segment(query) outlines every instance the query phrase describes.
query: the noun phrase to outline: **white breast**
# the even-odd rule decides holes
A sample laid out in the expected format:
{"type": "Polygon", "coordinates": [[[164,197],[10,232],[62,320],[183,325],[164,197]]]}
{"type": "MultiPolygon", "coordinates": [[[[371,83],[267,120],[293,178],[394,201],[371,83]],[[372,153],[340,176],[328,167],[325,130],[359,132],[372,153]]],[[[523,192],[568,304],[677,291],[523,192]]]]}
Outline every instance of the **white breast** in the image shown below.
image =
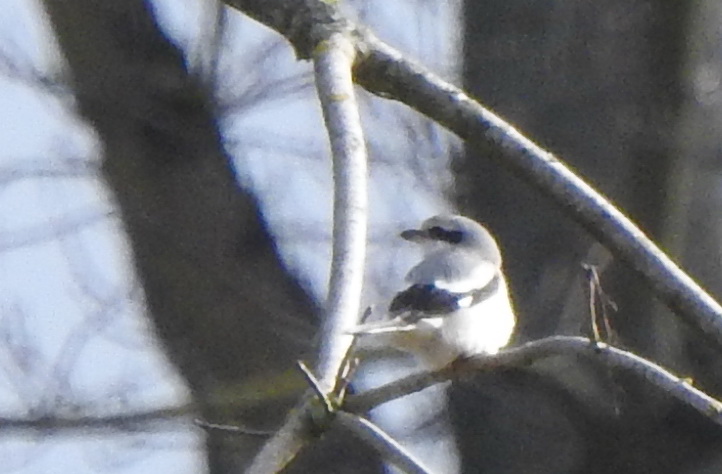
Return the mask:
{"type": "Polygon", "coordinates": [[[499,291],[493,296],[471,307],[459,310],[452,315],[445,317],[440,332],[440,342],[448,347],[444,352],[453,352],[458,356],[470,356],[483,353],[494,354],[507,345],[512,335],[515,324],[515,317],[508,294],[506,283],[502,278],[500,284],[499,291]]]}

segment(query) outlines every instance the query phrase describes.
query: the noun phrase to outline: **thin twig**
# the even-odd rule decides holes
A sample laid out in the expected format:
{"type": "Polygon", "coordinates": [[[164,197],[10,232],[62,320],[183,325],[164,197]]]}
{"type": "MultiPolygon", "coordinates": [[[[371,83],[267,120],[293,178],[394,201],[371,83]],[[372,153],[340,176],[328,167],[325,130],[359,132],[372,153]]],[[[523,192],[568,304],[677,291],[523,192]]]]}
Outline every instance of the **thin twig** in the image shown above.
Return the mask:
{"type": "MultiPolygon", "coordinates": [[[[613,331],[608,312],[610,310],[617,311],[617,305],[606,292],[602,289],[601,279],[597,265],[586,263],[582,263],[582,268],[584,269],[587,280],[588,302],[591,326],[593,339],[595,343],[606,343],[614,345],[619,343],[616,333],[613,331]],[[598,307],[600,311],[596,311],[598,307]],[[600,327],[600,320],[602,324],[600,327]]],[[[622,385],[618,382],[612,367],[606,367],[606,375],[612,390],[611,396],[613,409],[617,415],[621,414],[622,402],[621,402],[624,392],[622,385]]]]}
{"type": "Polygon", "coordinates": [[[326,392],[324,392],[320,382],[306,365],[303,361],[298,361],[298,366],[302,372],[308,383],[311,387],[316,396],[322,403],[327,414],[334,412],[334,404],[331,400],[326,392]]]}
{"type": "Polygon", "coordinates": [[[276,431],[266,430],[260,430],[239,425],[233,425],[213,423],[197,418],[193,420],[196,425],[208,431],[214,430],[232,433],[235,434],[259,437],[271,437],[276,431]]]}
{"type": "Polygon", "coordinates": [[[431,471],[425,467],[422,463],[379,427],[367,419],[355,414],[340,411],[336,413],[336,422],[351,432],[363,442],[373,448],[384,460],[393,464],[404,472],[411,474],[429,474],[431,471]]]}
{"type": "Polygon", "coordinates": [[[188,416],[196,413],[197,407],[190,404],[177,406],[115,414],[102,414],[98,415],[82,414],[75,416],[65,415],[61,413],[51,413],[23,418],[0,417],[0,432],[6,434],[11,431],[29,431],[65,433],[69,431],[81,432],[86,431],[113,431],[132,432],[143,431],[157,430],[157,423],[183,423],[188,416]]]}
{"type": "Polygon", "coordinates": [[[605,342],[613,344],[617,343],[615,335],[613,331],[609,317],[608,310],[618,311],[617,305],[603,289],[601,284],[601,280],[596,265],[583,263],[582,267],[585,271],[587,281],[588,299],[592,332],[595,342],[605,342]],[[603,332],[600,327],[600,320],[602,324],[603,332]],[[596,312],[598,307],[601,312],[596,312]]]}

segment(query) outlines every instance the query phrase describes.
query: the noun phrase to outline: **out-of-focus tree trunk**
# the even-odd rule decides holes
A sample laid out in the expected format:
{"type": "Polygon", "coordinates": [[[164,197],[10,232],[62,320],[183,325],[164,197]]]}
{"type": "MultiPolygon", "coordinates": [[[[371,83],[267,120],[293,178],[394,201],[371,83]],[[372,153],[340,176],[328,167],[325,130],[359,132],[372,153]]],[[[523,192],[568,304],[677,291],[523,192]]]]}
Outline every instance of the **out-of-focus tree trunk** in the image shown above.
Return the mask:
{"type": "MultiPolygon", "coordinates": [[[[718,300],[722,298],[722,207],[722,105],[722,46],[719,41],[722,26],[722,4],[715,0],[693,2],[687,22],[688,33],[684,43],[684,67],[680,76],[683,87],[682,106],[678,118],[674,151],[676,155],[671,174],[675,179],[670,183],[669,194],[675,197],[666,210],[664,234],[670,247],[680,260],[718,300]]],[[[720,349],[704,343],[692,334],[684,346],[686,359],[694,362],[691,373],[698,384],[715,395],[722,393],[722,355],[720,349]]],[[[700,473],[722,472],[722,455],[717,451],[701,461],[700,473]]]]}
{"type": "MultiPolygon", "coordinates": [[[[242,402],[234,397],[260,379],[272,380],[272,376],[291,369],[295,360],[304,356],[313,334],[315,305],[283,268],[253,196],[238,187],[231,164],[222,147],[211,95],[187,70],[182,52],[160,32],[148,4],[141,0],[114,1],[45,1],[45,7],[67,62],[79,110],[96,131],[104,149],[103,174],[116,199],[130,243],[137,274],[146,295],[148,314],[166,351],[188,383],[204,417],[211,421],[268,429],[277,426],[291,397],[259,406],[231,409],[222,406],[242,402]]],[[[239,472],[263,438],[211,431],[208,440],[210,472],[239,472]]]]}
{"type": "MultiPolygon", "coordinates": [[[[680,75],[689,2],[638,1],[470,1],[465,2],[466,87],[471,93],[569,164],[607,195],[652,236],[664,242],[666,200],[674,200],[674,160],[684,160],[676,152],[674,140],[681,95],[680,75]]],[[[566,359],[537,364],[533,369],[486,377],[454,389],[455,408],[468,472],[683,472],[715,443],[721,431],[635,380],[566,359]]],[[[540,200],[535,190],[488,159],[470,154],[456,161],[456,195],[463,211],[489,224],[500,237],[520,319],[518,340],[527,340],[554,333],[589,333],[589,318],[581,262],[595,263],[602,253],[590,250],[591,241],[584,231],[550,203],[540,200]]],[[[684,356],[684,337],[689,337],[673,316],[654,301],[632,272],[615,261],[602,275],[603,287],[620,308],[611,317],[623,345],[686,374],[700,369],[684,356]]]]}

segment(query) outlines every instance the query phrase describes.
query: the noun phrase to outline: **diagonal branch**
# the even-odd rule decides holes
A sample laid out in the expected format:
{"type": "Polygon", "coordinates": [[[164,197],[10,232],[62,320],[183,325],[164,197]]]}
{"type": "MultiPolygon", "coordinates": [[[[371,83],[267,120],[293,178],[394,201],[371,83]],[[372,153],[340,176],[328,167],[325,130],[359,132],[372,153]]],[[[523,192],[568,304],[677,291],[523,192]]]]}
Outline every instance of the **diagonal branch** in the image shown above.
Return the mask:
{"type": "Polygon", "coordinates": [[[370,50],[369,55],[356,66],[357,81],[374,92],[393,97],[413,107],[456,133],[482,154],[502,159],[502,163],[555,201],[619,258],[639,272],[658,297],[687,322],[699,327],[722,346],[722,307],[660,249],[628,218],[603,196],[575,174],[556,157],[527,138],[509,124],[455,87],[443,81],[421,67],[401,58],[400,53],[374,39],[369,37],[370,50]]]}
{"type": "Polygon", "coordinates": [[[412,474],[427,474],[431,472],[422,463],[406,450],[396,441],[379,427],[365,418],[357,415],[341,411],[336,414],[336,422],[351,432],[363,442],[372,447],[381,455],[383,459],[398,467],[402,472],[412,474]]]}

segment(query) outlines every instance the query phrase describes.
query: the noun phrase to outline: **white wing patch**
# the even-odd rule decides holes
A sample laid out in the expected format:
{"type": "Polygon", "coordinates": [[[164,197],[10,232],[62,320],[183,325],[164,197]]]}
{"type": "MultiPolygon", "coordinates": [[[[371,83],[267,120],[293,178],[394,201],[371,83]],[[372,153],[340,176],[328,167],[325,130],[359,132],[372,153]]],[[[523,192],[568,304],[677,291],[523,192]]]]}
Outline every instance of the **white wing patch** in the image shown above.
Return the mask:
{"type": "Polygon", "coordinates": [[[444,323],[444,322],[443,318],[437,317],[433,317],[435,318],[425,318],[420,320],[418,324],[426,324],[433,327],[433,328],[438,329],[442,327],[444,323]]]}
{"type": "MultiPolygon", "coordinates": [[[[467,293],[472,291],[481,289],[488,285],[495,275],[497,271],[496,266],[490,262],[483,262],[476,266],[471,274],[461,279],[451,281],[442,279],[436,279],[433,284],[438,288],[446,290],[453,293],[467,293]]],[[[469,305],[463,305],[460,300],[459,304],[463,306],[469,305]]]]}
{"type": "Polygon", "coordinates": [[[460,309],[461,308],[468,308],[472,305],[473,301],[473,296],[470,295],[460,299],[456,302],[460,309]]]}

